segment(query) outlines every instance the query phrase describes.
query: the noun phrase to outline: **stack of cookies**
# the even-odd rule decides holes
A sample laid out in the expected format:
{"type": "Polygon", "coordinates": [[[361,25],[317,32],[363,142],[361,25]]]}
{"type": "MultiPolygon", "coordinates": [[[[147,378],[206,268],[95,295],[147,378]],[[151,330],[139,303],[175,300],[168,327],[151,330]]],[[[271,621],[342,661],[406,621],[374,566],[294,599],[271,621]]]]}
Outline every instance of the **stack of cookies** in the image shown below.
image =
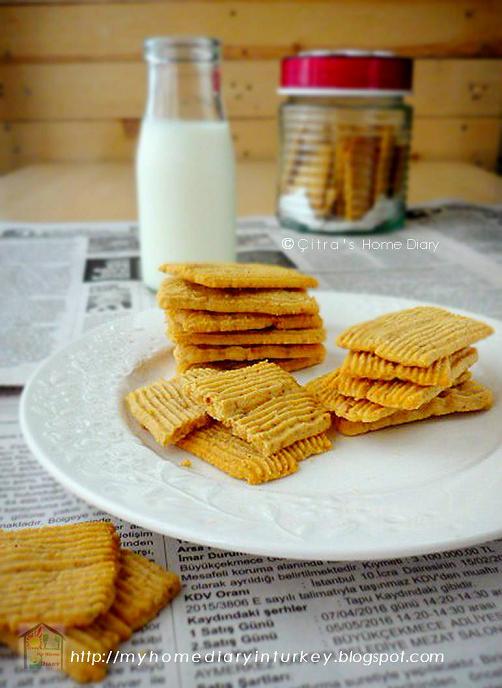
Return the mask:
{"type": "Polygon", "coordinates": [[[166,313],[167,334],[175,344],[174,354],[178,372],[184,372],[192,368],[209,367],[217,369],[230,369],[267,359],[287,370],[298,370],[321,362],[325,355],[324,341],[325,333],[316,300],[305,289],[318,286],[315,278],[284,267],[258,264],[214,263],[163,264],[159,270],[172,275],[164,280],[158,292],[158,303],[166,313]]]}
{"type": "Polygon", "coordinates": [[[221,371],[206,369],[192,370],[169,381],[162,380],[130,392],[125,400],[130,413],[161,445],[175,444],[235,478],[258,484],[284,477],[297,471],[299,462],[308,457],[328,450],[332,444],[326,433],[332,424],[330,415],[315,398],[304,390],[289,373],[273,363],[261,362],[241,370],[221,371]]]}
{"type": "MultiPolygon", "coordinates": [[[[282,197],[304,191],[311,210],[317,218],[358,221],[382,199],[389,199],[403,194],[406,177],[406,166],[409,153],[409,143],[407,134],[401,130],[400,122],[388,113],[387,121],[373,126],[340,121],[336,123],[319,121],[317,129],[311,122],[308,129],[301,123],[293,136],[286,141],[286,152],[279,192],[282,197]]],[[[295,212],[300,212],[298,204],[295,212]]]]}
{"type": "MultiPolygon", "coordinates": [[[[48,632],[57,637],[57,645],[48,646],[60,650],[60,654],[52,652],[50,666],[63,671],[77,682],[99,681],[105,677],[112,652],[158,614],[160,610],[178,594],[181,586],[178,577],[142,556],[120,546],[120,541],[113,524],[102,522],[86,522],[77,524],[6,531],[0,529],[0,642],[27,658],[27,633],[48,632]]],[[[46,663],[43,646],[36,645],[40,650],[39,662],[46,663]]]]}
{"type": "Polygon", "coordinates": [[[337,340],[339,345],[350,350],[341,367],[308,383],[306,388],[320,400],[335,416],[335,427],[344,434],[353,435],[436,416],[488,408],[492,402],[492,394],[488,389],[472,380],[469,368],[477,361],[478,355],[472,344],[490,335],[493,331],[491,327],[482,322],[452,313],[442,308],[424,306],[386,314],[375,319],[351,327],[341,333],[337,340]]]}

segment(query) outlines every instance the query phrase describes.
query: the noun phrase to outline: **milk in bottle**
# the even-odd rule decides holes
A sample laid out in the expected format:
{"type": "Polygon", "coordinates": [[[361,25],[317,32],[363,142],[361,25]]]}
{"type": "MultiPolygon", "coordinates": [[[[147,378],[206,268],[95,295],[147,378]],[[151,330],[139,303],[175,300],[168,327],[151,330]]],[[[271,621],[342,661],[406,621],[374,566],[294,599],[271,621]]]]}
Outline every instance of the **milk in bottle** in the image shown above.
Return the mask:
{"type": "Polygon", "coordinates": [[[165,276],[157,270],[161,262],[199,262],[235,260],[235,182],[233,148],[228,124],[223,115],[219,90],[219,43],[212,38],[149,38],[145,43],[145,56],[149,63],[149,91],[145,115],[142,122],[136,161],[136,168],[142,268],[143,281],[151,288],[157,289],[165,276]]]}

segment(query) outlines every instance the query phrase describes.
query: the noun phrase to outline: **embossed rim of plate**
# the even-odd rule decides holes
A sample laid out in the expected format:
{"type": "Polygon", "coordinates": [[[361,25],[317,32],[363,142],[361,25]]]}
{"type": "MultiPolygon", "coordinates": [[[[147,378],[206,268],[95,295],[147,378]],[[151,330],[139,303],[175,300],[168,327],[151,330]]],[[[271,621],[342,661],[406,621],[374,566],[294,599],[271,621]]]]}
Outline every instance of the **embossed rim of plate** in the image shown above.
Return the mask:
{"type": "MultiPolygon", "coordinates": [[[[139,363],[166,346],[160,312],[155,309],[116,320],[94,329],[48,359],[38,368],[23,391],[20,410],[22,432],[33,454],[55,479],[84,500],[110,514],[162,534],[210,546],[258,555],[296,559],[340,560],[383,559],[454,549],[502,536],[502,499],[501,444],[478,464],[433,483],[389,495],[356,494],[318,498],[308,495],[269,492],[241,484],[218,483],[182,470],[170,462],[160,461],[155,453],[133,435],[120,412],[121,382],[139,363]]],[[[350,313],[342,326],[386,312],[419,304],[415,301],[373,295],[315,291],[328,327],[334,311],[350,313]]],[[[481,355],[492,361],[496,391],[502,391],[502,368],[496,355],[501,343],[502,323],[467,311],[455,310],[491,323],[497,332],[483,347],[481,355]]],[[[496,410],[489,411],[496,424],[496,410]]]]}

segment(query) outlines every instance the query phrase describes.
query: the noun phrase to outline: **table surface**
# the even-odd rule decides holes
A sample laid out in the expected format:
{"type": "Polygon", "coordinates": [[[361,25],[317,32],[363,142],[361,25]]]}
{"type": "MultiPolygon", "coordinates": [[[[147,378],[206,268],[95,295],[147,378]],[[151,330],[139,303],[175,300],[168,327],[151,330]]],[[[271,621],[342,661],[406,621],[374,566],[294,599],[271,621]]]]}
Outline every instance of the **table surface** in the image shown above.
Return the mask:
{"type": "MultiPolygon", "coordinates": [[[[136,218],[136,205],[133,166],[127,163],[48,163],[23,167],[0,177],[0,219],[16,221],[45,221],[49,222],[66,221],[132,220],[136,218]]],[[[409,191],[409,203],[413,204],[440,198],[454,199],[480,203],[502,203],[502,178],[470,164],[453,162],[417,162],[411,164],[409,191]]],[[[239,162],[237,169],[238,215],[273,214],[276,188],[276,164],[272,161],[239,162]]]]}

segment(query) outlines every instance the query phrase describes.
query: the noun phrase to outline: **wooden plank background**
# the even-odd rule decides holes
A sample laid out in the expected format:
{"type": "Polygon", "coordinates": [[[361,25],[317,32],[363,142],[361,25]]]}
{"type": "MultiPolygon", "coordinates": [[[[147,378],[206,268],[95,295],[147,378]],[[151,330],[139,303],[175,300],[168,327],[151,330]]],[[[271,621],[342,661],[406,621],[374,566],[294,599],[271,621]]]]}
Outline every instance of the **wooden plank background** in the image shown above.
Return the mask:
{"type": "Polygon", "coordinates": [[[415,93],[411,100],[416,112],[412,153],[416,159],[464,160],[494,170],[502,129],[502,0],[241,0],[179,1],[39,0],[0,2],[0,170],[33,162],[59,160],[124,160],[132,157],[145,97],[146,71],[141,55],[142,40],[148,35],[198,33],[218,36],[224,43],[223,91],[239,158],[268,159],[277,152],[277,110],[280,100],[276,95],[280,57],[302,49],[352,47],[389,49],[415,57],[415,93]]]}

